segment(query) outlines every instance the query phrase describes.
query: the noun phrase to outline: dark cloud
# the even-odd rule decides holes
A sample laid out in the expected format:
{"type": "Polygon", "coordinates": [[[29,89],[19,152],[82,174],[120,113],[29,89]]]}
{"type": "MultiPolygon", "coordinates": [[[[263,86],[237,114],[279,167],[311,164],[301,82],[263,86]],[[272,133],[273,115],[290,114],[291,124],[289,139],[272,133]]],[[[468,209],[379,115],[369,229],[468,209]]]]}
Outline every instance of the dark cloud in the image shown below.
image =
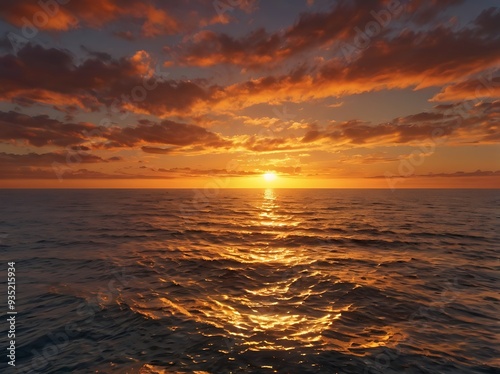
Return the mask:
{"type": "Polygon", "coordinates": [[[93,154],[82,152],[77,153],[59,152],[46,153],[40,154],[36,153],[20,154],[12,154],[1,152],[0,155],[0,164],[4,166],[9,165],[15,165],[20,167],[27,166],[34,166],[47,167],[52,166],[53,162],[63,163],[65,164],[75,160],[78,159],[78,163],[96,163],[107,162],[109,161],[93,154]]]}
{"type": "Polygon", "coordinates": [[[337,144],[351,144],[355,145],[374,144],[402,144],[414,141],[438,140],[443,137],[454,135],[458,137],[464,132],[473,139],[480,139],[475,142],[492,142],[491,137],[497,134],[496,127],[499,117],[498,109],[499,103],[495,102],[483,103],[481,107],[468,105],[461,108],[444,106],[439,108],[437,112],[424,112],[404,117],[398,117],[387,123],[374,124],[358,121],[349,121],[332,125],[325,129],[319,129],[313,126],[304,136],[301,141],[305,143],[310,143],[327,140],[337,144]]]}
{"type": "MultiPolygon", "coordinates": [[[[263,29],[259,29],[239,38],[235,38],[223,33],[217,33],[210,31],[203,31],[193,36],[192,43],[182,46],[179,56],[179,61],[185,64],[201,66],[207,66],[224,63],[232,64],[249,68],[267,67],[278,63],[290,57],[295,56],[305,51],[346,39],[354,36],[354,27],[358,25],[364,26],[368,22],[373,20],[373,16],[369,11],[380,11],[384,4],[384,0],[342,0],[335,3],[328,12],[306,13],[301,14],[297,22],[288,29],[271,34],[263,29]]],[[[399,5],[397,14],[401,15],[402,7],[399,5]]]]}
{"type": "Polygon", "coordinates": [[[16,26],[26,26],[26,20],[42,30],[49,30],[64,31],[82,26],[98,28],[107,23],[118,20],[136,19],[142,22],[142,34],[149,37],[164,34],[174,34],[180,31],[180,22],[173,17],[170,11],[157,7],[154,1],[140,0],[103,0],[96,2],[86,0],[72,1],[62,5],[52,1],[52,6],[46,7],[48,2],[32,0],[23,1],[9,0],[4,0],[0,9],[0,16],[5,20],[16,26]],[[44,15],[36,18],[35,13],[44,15]]]}
{"type": "Polygon", "coordinates": [[[423,25],[427,24],[440,17],[443,11],[447,10],[448,8],[462,4],[465,0],[413,0],[409,1],[405,1],[406,12],[408,13],[408,20],[419,25],[423,25]]]}
{"type": "Polygon", "coordinates": [[[95,51],[83,45],[80,45],[80,48],[85,52],[91,57],[95,58],[102,61],[106,61],[107,62],[112,60],[112,56],[110,54],[103,52],[95,51]]]}
{"type": "Polygon", "coordinates": [[[218,34],[212,31],[207,30],[200,32],[194,36],[194,43],[187,45],[179,54],[179,62],[182,64],[200,66],[209,66],[223,63],[254,68],[264,65],[268,65],[275,64],[284,58],[284,55],[290,55],[290,50],[279,52],[283,40],[277,35],[269,35],[264,29],[258,29],[248,35],[238,39],[226,34],[218,34]]]}
{"type": "MultiPolygon", "coordinates": [[[[114,111],[129,111],[160,116],[175,115],[187,115],[217,110],[234,110],[260,103],[290,101],[297,102],[320,98],[353,94],[375,90],[412,87],[421,88],[458,82],[489,67],[496,66],[500,58],[500,39],[494,35],[485,36],[485,32],[491,28],[482,13],[470,27],[457,31],[443,26],[418,31],[407,29],[396,35],[386,35],[371,42],[366,48],[360,49],[354,60],[347,66],[342,58],[336,57],[312,66],[303,64],[284,74],[266,76],[223,87],[209,84],[206,80],[168,80],[155,73],[151,57],[144,51],[139,51],[129,58],[111,59],[109,54],[88,50],[89,58],[80,63],[67,51],[28,44],[15,55],[9,54],[0,57],[0,99],[28,106],[36,102],[47,103],[63,109],[77,106],[89,110],[97,110],[104,105],[114,111]]],[[[222,56],[228,61],[236,55],[247,63],[266,55],[280,44],[263,30],[258,30],[243,41],[256,46],[250,53],[245,52],[244,43],[228,36],[223,38],[222,56]]],[[[313,27],[307,16],[303,16],[294,27],[313,27]]],[[[216,36],[210,31],[203,31],[201,38],[211,40],[216,36]]],[[[269,54],[271,61],[279,61],[279,54],[275,51],[269,54]]],[[[213,49],[209,43],[208,48],[212,53],[213,49]]]]}
{"type": "Polygon", "coordinates": [[[91,124],[81,123],[77,124],[71,123],[63,123],[57,120],[49,118],[47,115],[30,116],[12,111],[8,112],[0,112],[0,140],[9,141],[15,141],[22,140],[33,146],[39,147],[43,146],[52,145],[63,147],[83,143],[86,139],[85,133],[96,130],[96,126],[91,124]]]}
{"type": "Polygon", "coordinates": [[[96,109],[103,105],[116,109],[122,109],[164,115],[171,112],[189,111],[199,100],[209,102],[212,89],[203,87],[196,82],[167,80],[154,76],[149,55],[143,51],[136,52],[132,57],[111,61],[108,54],[90,51],[91,57],[80,64],[76,64],[74,57],[67,51],[52,48],[48,49],[28,43],[17,55],[9,54],[0,57],[0,99],[10,101],[23,100],[25,105],[36,102],[49,103],[54,105],[70,107],[76,105],[85,109],[96,109]]]}
{"type": "Polygon", "coordinates": [[[172,122],[174,121],[165,120],[160,123],[156,123],[148,121],[142,121],[137,126],[121,128],[117,127],[112,128],[105,134],[105,138],[115,147],[131,147],[143,143],[149,143],[179,146],[201,145],[209,147],[219,147],[228,146],[231,144],[218,135],[203,128],[196,125],[172,122]]]}
{"type": "Polygon", "coordinates": [[[457,32],[447,27],[439,27],[431,30],[413,31],[408,29],[391,38],[374,41],[360,53],[352,63],[346,65],[342,59],[335,58],[325,62],[314,69],[300,67],[286,74],[266,76],[224,88],[224,94],[217,93],[220,103],[225,103],[224,108],[235,107],[240,108],[271,101],[278,102],[288,101],[301,102],[328,97],[336,97],[378,90],[414,87],[418,89],[433,86],[440,86],[465,79],[471,75],[497,65],[500,60],[500,38],[482,38],[475,29],[468,28],[457,32]]]}
{"type": "MultiPolygon", "coordinates": [[[[231,146],[231,142],[212,132],[202,127],[195,125],[175,122],[166,120],[159,123],[143,120],[139,121],[139,125],[126,127],[100,127],[87,123],[65,123],[50,118],[46,115],[30,116],[16,112],[0,112],[0,139],[8,142],[23,141],[32,146],[40,147],[52,145],[63,147],[71,146],[72,149],[86,150],[90,149],[87,143],[91,142],[93,147],[105,146],[109,148],[129,148],[144,144],[162,144],[182,147],[187,146],[199,145],[216,148],[231,146]]],[[[144,146],[143,151],[151,153],[166,153],[176,148],[161,149],[144,146]]]]}
{"type": "Polygon", "coordinates": [[[358,37],[358,30],[364,31],[368,27],[376,27],[379,31],[378,38],[388,34],[395,25],[397,20],[404,22],[412,21],[419,24],[432,22],[442,11],[461,3],[461,0],[428,1],[368,0],[339,0],[326,12],[305,12],[300,15],[296,23],[287,29],[273,33],[269,33],[263,29],[258,29],[246,35],[236,38],[224,33],[216,33],[212,31],[202,31],[194,36],[190,42],[181,46],[179,52],[179,62],[183,64],[201,66],[209,66],[219,64],[230,64],[252,69],[267,68],[282,62],[287,59],[301,54],[306,51],[328,48],[336,43],[343,42],[352,43],[354,38],[358,37]]]}
{"type": "MultiPolygon", "coordinates": [[[[2,174],[0,175],[0,179],[57,179],[61,178],[61,180],[74,179],[84,180],[87,179],[157,179],[158,177],[146,175],[132,175],[108,173],[82,168],[74,168],[76,169],[69,168],[57,169],[25,168],[18,168],[16,169],[11,169],[7,170],[2,174]]],[[[166,176],[161,179],[167,179],[170,178],[166,176]]]]}
{"type": "Polygon", "coordinates": [[[489,36],[493,35],[500,36],[500,8],[496,7],[492,7],[482,11],[480,15],[476,18],[475,23],[479,33],[485,36],[489,36]]]}
{"type": "Polygon", "coordinates": [[[456,32],[449,28],[439,27],[428,31],[417,31],[405,30],[397,36],[391,39],[375,41],[368,46],[353,63],[346,67],[341,66],[334,60],[322,67],[318,79],[352,82],[368,81],[368,85],[384,86],[388,88],[413,86],[424,87],[443,84],[462,79],[473,73],[494,65],[500,58],[500,38],[481,38],[469,28],[456,32]]]}
{"type": "Polygon", "coordinates": [[[70,152],[65,151],[61,152],[16,154],[0,152],[0,169],[3,171],[0,174],[0,179],[22,179],[26,178],[35,179],[56,179],[61,176],[65,178],[78,178],[82,179],[89,178],[94,178],[100,176],[104,178],[110,176],[98,172],[76,167],[81,164],[97,164],[120,161],[123,159],[116,156],[106,159],[96,155],[81,151],[75,152],[70,152]]]}
{"type": "MultiPolygon", "coordinates": [[[[6,21],[18,27],[23,27],[29,22],[39,30],[62,31],[83,27],[100,28],[110,23],[115,22],[138,24],[140,28],[140,34],[144,37],[154,37],[162,35],[171,35],[191,30],[196,25],[204,26],[219,23],[229,23],[230,17],[217,11],[214,0],[183,0],[177,1],[145,0],[101,0],[97,2],[89,0],[68,1],[63,6],[56,1],[20,0],[3,0],[0,9],[0,16],[6,21]]],[[[252,12],[255,8],[256,0],[240,0],[227,5],[224,14],[237,9],[247,12],[252,12]]]]}
{"type": "Polygon", "coordinates": [[[10,52],[12,49],[12,44],[8,38],[6,34],[4,37],[0,36],[0,51],[6,51],[10,52]]]}
{"type": "Polygon", "coordinates": [[[167,148],[163,148],[147,146],[143,146],[142,148],[141,146],[142,151],[146,153],[159,154],[172,154],[175,150],[176,149],[175,147],[167,148]]]}

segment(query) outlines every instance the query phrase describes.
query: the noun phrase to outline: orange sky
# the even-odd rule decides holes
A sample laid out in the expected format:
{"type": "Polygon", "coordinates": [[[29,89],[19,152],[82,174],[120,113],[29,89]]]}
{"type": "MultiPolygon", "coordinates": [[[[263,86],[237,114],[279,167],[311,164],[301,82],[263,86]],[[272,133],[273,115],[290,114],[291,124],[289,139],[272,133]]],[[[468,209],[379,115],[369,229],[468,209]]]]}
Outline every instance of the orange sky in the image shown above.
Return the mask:
{"type": "Polygon", "coordinates": [[[7,0],[0,8],[0,187],[17,188],[373,188],[500,188],[499,114],[500,110],[500,10],[496,1],[353,0],[323,1],[301,0],[264,2],[255,0],[227,1],[182,0],[174,4],[151,0],[129,0],[125,5],[116,0],[71,2],[48,9],[36,2],[7,0]],[[266,182],[261,175],[272,171],[278,178],[266,182]]]}

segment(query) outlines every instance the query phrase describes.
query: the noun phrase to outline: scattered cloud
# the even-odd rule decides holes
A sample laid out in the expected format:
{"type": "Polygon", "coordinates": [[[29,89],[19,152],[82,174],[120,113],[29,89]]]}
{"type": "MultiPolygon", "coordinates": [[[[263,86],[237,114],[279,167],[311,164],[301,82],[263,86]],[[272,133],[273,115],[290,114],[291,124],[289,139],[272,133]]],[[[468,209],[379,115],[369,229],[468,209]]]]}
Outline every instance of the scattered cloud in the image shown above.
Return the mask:
{"type": "MultiPolygon", "coordinates": [[[[487,171],[478,170],[470,172],[459,171],[451,173],[436,173],[418,174],[414,174],[403,177],[406,178],[419,178],[423,177],[427,178],[431,177],[451,177],[449,178],[456,177],[500,177],[500,170],[494,171],[487,171]]],[[[387,176],[377,175],[379,176],[367,177],[368,178],[387,178],[387,176]]]]}
{"type": "Polygon", "coordinates": [[[211,0],[180,0],[172,3],[155,0],[119,0],[54,2],[5,0],[0,8],[5,32],[0,35],[0,130],[2,177],[55,178],[51,163],[68,164],[67,158],[77,154],[86,165],[64,169],[66,178],[149,178],[220,175],[253,175],[267,169],[288,175],[307,175],[298,155],[307,155],[308,166],[328,165],[316,175],[326,175],[343,163],[342,168],[378,170],[375,165],[404,159],[381,148],[445,140],[449,146],[498,144],[499,140],[500,96],[500,9],[472,2],[460,8],[467,0],[340,0],[328,3],[307,0],[285,8],[277,23],[259,15],[282,4],[247,0],[215,2],[211,0]],[[411,98],[406,105],[383,112],[376,101],[367,103],[366,96],[386,101],[390,90],[400,90],[411,98]],[[230,172],[224,168],[224,160],[233,156],[247,163],[241,171],[230,172]],[[12,43],[12,30],[24,37],[23,43],[12,43]],[[83,46],[79,41],[84,33],[89,36],[83,46]],[[193,167],[173,167],[185,155],[180,164],[193,167]],[[215,164],[208,164],[208,155],[213,156],[215,164]],[[333,160],[319,160],[337,153],[333,160]],[[97,29],[103,40],[93,37],[97,29]],[[135,163],[143,158],[142,169],[135,163]],[[117,45],[108,49],[110,40],[117,45]],[[474,8],[477,13],[463,13],[474,8]]]}
{"type": "Polygon", "coordinates": [[[29,116],[21,113],[11,111],[7,112],[0,111],[0,140],[12,142],[21,141],[33,146],[38,147],[53,145],[63,147],[71,145],[77,145],[83,143],[86,139],[84,133],[95,130],[96,126],[86,123],[63,123],[57,120],[50,118],[46,115],[29,116]]]}

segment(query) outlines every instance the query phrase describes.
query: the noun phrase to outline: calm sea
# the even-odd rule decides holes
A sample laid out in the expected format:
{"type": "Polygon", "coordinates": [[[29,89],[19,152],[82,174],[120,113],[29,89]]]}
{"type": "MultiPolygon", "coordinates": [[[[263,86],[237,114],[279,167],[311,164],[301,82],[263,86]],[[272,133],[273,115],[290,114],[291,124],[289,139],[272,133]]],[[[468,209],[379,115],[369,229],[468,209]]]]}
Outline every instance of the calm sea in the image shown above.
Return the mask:
{"type": "Polygon", "coordinates": [[[500,192],[489,190],[266,190],[0,190],[1,305],[2,373],[450,373],[499,373],[500,299],[499,294],[500,192]],[[16,371],[7,365],[6,281],[7,261],[16,261],[16,371]]]}

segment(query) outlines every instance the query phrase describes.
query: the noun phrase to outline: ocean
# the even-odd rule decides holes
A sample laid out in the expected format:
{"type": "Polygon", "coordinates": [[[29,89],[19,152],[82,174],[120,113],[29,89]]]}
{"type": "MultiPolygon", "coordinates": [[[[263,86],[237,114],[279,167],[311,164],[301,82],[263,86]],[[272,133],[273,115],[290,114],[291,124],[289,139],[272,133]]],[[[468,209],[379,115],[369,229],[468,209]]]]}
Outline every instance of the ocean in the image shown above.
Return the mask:
{"type": "Polygon", "coordinates": [[[15,369],[8,365],[8,349],[2,349],[1,373],[439,373],[500,373],[499,190],[358,190],[313,189],[165,190],[1,190],[0,243],[3,323],[0,332],[2,347],[8,347],[7,262],[15,262],[15,369]]]}

